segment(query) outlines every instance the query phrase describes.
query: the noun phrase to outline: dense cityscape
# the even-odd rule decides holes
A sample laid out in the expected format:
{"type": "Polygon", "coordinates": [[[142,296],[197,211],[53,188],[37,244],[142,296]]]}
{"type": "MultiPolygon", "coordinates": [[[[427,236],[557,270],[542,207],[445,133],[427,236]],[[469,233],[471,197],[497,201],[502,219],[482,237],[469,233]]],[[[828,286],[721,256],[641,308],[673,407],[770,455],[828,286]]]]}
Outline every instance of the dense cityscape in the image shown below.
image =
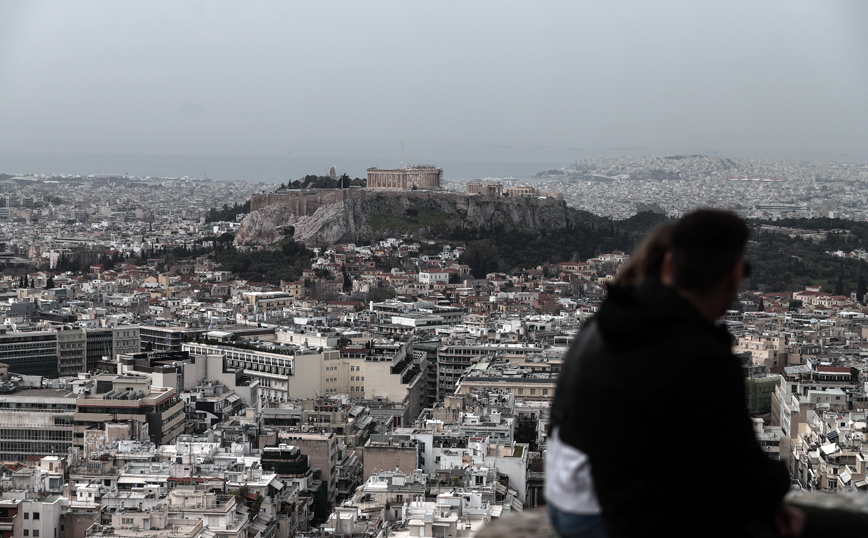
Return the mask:
{"type": "MultiPolygon", "coordinates": [[[[275,201],[296,209],[315,189],[213,179],[2,174],[0,178],[0,238],[4,268],[0,289],[0,462],[0,536],[248,537],[381,536],[475,536],[492,521],[542,505],[550,406],[566,349],[606,296],[606,285],[630,257],[623,249],[600,251],[585,259],[552,259],[533,266],[488,272],[468,254],[480,244],[422,236],[427,227],[366,241],[325,244],[296,244],[305,218],[339,214],[349,198],[342,187],[322,189],[317,204],[267,242],[240,243],[235,237],[275,201]],[[283,273],[251,267],[278,253],[283,273]]],[[[845,292],[807,283],[799,289],[743,290],[725,319],[742,365],[756,436],[769,457],[786,463],[795,494],[834,493],[857,504],[868,489],[863,448],[868,412],[864,367],[868,344],[864,288],[845,292]]],[[[561,200],[569,207],[621,221],[646,211],[664,220],[703,206],[723,207],[770,225],[783,218],[866,221],[866,165],[690,156],[589,159],[538,174],[539,181],[521,184],[511,179],[440,183],[440,168],[367,169],[367,187],[343,187],[356,193],[383,191],[424,200],[450,191],[475,199],[561,200]]],[[[828,259],[858,261],[864,250],[826,251],[828,259]]],[[[830,231],[822,227],[811,232],[821,239],[830,231]]],[[[333,169],[321,181],[339,178],[333,169]]]]}

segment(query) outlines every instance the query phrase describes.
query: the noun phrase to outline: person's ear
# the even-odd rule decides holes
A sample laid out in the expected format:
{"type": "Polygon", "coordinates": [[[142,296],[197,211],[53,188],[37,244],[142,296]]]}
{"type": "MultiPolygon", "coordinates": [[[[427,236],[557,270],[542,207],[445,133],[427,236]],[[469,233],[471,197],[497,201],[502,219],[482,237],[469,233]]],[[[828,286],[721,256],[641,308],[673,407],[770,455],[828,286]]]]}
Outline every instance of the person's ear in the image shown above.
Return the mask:
{"type": "Polygon", "coordinates": [[[660,282],[664,285],[670,287],[674,286],[674,278],[672,272],[672,255],[671,251],[667,251],[664,255],[660,270],[660,282]]]}

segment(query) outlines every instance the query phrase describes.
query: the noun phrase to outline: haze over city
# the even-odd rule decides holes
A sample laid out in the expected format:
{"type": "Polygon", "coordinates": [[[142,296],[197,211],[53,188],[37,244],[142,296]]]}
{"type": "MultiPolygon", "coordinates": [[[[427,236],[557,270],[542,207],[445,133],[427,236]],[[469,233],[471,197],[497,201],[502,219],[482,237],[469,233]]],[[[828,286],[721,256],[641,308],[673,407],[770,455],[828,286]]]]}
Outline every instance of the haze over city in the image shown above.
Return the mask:
{"type": "Polygon", "coordinates": [[[573,536],[693,536],[868,536],[868,125],[868,3],[839,1],[695,2],[681,1],[405,2],[43,1],[0,0],[0,537],[231,538],[573,536]],[[672,480],[662,470],[711,470],[672,480]]]}
{"type": "Polygon", "coordinates": [[[868,99],[868,39],[860,26],[868,17],[868,6],[859,2],[738,2],[710,6],[687,2],[504,2],[372,3],[190,2],[122,3],[93,1],[58,3],[5,1],[0,8],[0,171],[10,173],[121,173],[277,182],[336,167],[359,177],[367,166],[399,166],[403,141],[409,163],[438,163],[447,179],[530,174],[532,170],[563,166],[589,156],[691,154],[862,162],[868,160],[868,99]]]}

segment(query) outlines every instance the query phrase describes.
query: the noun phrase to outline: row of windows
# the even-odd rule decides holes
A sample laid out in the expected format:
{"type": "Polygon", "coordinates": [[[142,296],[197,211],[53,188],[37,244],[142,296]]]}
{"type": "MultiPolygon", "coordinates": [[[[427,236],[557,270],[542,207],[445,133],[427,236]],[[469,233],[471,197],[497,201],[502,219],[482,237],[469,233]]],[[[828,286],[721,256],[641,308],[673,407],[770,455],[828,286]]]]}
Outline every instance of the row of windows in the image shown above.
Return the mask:
{"type": "Polygon", "coordinates": [[[57,351],[55,347],[48,349],[41,347],[37,349],[9,350],[7,349],[0,350],[0,358],[3,358],[4,360],[15,359],[22,357],[40,357],[53,358],[57,356],[57,351]]]}
{"type": "MultiPolygon", "coordinates": [[[[540,389],[542,390],[541,394],[545,396],[549,395],[549,389],[540,389]]],[[[519,395],[523,395],[524,393],[524,389],[522,388],[518,388],[517,390],[517,394],[519,395]]],[[[530,395],[536,395],[537,393],[537,389],[530,389],[530,395]]]]}
{"type": "Polygon", "coordinates": [[[51,441],[47,440],[42,442],[43,446],[35,446],[36,441],[10,441],[0,440],[0,455],[4,456],[3,459],[7,459],[15,461],[19,458],[21,454],[30,454],[51,453],[52,449],[56,452],[65,452],[72,443],[68,441],[58,440],[51,441]],[[18,453],[18,455],[8,458],[2,453],[13,452],[18,453]]]}
{"type": "Polygon", "coordinates": [[[0,440],[35,440],[33,441],[46,440],[71,441],[72,437],[72,429],[24,429],[16,428],[12,429],[4,428],[0,430],[0,440]]]}
{"type": "Polygon", "coordinates": [[[23,336],[7,336],[0,340],[0,345],[4,345],[8,343],[23,342],[37,342],[56,341],[56,334],[44,334],[46,335],[30,336],[25,337],[23,336]]]}
{"type": "Polygon", "coordinates": [[[181,410],[175,413],[174,413],[164,420],[163,419],[162,423],[164,426],[184,413],[183,408],[181,410]]]}
{"type": "Polygon", "coordinates": [[[51,403],[38,403],[12,402],[0,401],[0,409],[16,409],[25,411],[48,410],[75,411],[76,407],[74,403],[69,404],[51,403]]]}
{"type": "Polygon", "coordinates": [[[256,363],[252,363],[248,361],[232,360],[228,360],[226,364],[230,367],[235,368],[245,369],[253,371],[261,371],[267,373],[272,373],[282,375],[292,375],[292,370],[291,366],[283,366],[265,365],[256,363]]]}
{"type": "Polygon", "coordinates": [[[77,412],[84,414],[100,414],[123,415],[142,415],[148,413],[154,412],[153,406],[143,407],[94,407],[88,406],[86,407],[81,407],[77,412]]]}

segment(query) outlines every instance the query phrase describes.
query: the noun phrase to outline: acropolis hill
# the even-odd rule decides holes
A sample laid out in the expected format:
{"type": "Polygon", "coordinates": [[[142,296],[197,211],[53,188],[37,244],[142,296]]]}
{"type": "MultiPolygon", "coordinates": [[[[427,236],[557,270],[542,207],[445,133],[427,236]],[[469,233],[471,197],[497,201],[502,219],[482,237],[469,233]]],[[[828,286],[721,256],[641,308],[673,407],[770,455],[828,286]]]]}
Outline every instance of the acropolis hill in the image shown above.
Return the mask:
{"type": "Polygon", "coordinates": [[[364,240],[373,240],[413,232],[425,235],[441,233],[446,230],[491,227],[501,225],[507,228],[536,229],[561,229],[582,218],[585,213],[568,208],[560,196],[526,192],[513,196],[456,193],[437,190],[390,190],[352,188],[348,189],[310,189],[281,191],[277,193],[252,195],[251,212],[243,221],[234,242],[240,246],[271,243],[288,234],[290,226],[296,240],[309,245],[323,245],[364,240]]]}

